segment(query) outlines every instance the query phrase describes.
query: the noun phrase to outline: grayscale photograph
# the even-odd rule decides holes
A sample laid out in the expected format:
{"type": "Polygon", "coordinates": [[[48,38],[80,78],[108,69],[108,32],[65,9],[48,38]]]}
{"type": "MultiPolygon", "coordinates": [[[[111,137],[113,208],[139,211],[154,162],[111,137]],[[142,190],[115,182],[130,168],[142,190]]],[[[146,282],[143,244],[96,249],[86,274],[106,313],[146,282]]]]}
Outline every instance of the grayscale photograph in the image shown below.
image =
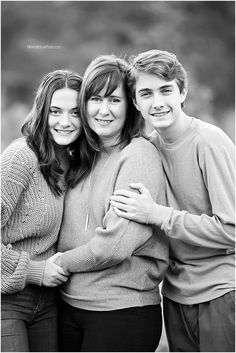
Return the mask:
{"type": "Polygon", "coordinates": [[[1,352],[235,352],[235,1],[21,1],[1,0],[1,352]]]}

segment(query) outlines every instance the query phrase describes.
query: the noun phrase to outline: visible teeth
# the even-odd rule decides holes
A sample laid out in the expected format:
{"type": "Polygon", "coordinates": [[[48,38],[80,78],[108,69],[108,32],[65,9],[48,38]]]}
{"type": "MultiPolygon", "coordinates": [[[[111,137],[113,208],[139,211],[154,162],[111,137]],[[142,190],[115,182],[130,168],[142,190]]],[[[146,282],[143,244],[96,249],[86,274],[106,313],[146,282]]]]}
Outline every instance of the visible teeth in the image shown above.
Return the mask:
{"type": "Polygon", "coordinates": [[[62,130],[56,130],[58,133],[67,135],[71,133],[72,132],[74,131],[62,130]]]}
{"type": "Polygon", "coordinates": [[[106,125],[107,125],[113,121],[109,120],[105,120],[95,119],[100,123],[106,125]]]}
{"type": "Polygon", "coordinates": [[[158,113],[153,113],[152,115],[156,117],[161,117],[169,113],[169,110],[168,112],[158,113]]]}

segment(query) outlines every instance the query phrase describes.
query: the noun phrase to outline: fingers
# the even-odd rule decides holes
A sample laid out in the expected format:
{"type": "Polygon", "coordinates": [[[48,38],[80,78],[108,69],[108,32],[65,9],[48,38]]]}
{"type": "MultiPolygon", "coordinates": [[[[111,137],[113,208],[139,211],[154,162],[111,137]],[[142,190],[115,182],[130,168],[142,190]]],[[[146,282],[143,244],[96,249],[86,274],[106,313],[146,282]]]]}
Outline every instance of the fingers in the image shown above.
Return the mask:
{"type": "Polygon", "coordinates": [[[113,193],[113,195],[119,195],[124,197],[127,198],[135,197],[136,193],[133,192],[128,190],[122,189],[118,190],[115,190],[113,193]]]}
{"type": "MultiPolygon", "coordinates": [[[[128,198],[135,198],[137,195],[137,193],[131,192],[133,191],[122,189],[118,189],[120,190],[115,190],[113,193],[113,195],[118,196],[116,195],[122,196],[128,198]]],[[[141,183],[132,183],[128,185],[133,189],[138,190],[140,194],[149,194],[149,190],[141,183]]]]}
{"type": "Polygon", "coordinates": [[[63,254],[60,252],[59,252],[55,254],[49,258],[49,260],[51,263],[51,265],[55,267],[56,271],[57,271],[61,274],[67,276],[70,274],[62,268],[64,267],[61,266],[60,256],[63,254]]]}
{"type": "Polygon", "coordinates": [[[115,213],[120,217],[127,218],[125,219],[132,220],[132,215],[130,213],[126,212],[124,212],[115,207],[113,207],[115,213]]]}
{"type": "Polygon", "coordinates": [[[68,273],[64,271],[64,270],[60,265],[54,264],[55,266],[56,271],[60,274],[64,276],[68,276],[68,273]]]}
{"type": "Polygon", "coordinates": [[[60,257],[62,253],[61,252],[57,252],[57,253],[50,257],[49,259],[50,261],[55,262],[58,258],[59,257],[60,257]]]}
{"type": "Polygon", "coordinates": [[[56,280],[58,282],[63,283],[67,281],[68,277],[64,275],[58,274],[57,273],[56,280]]]}
{"type": "Polygon", "coordinates": [[[129,206],[125,205],[124,203],[120,203],[115,201],[110,201],[110,204],[114,207],[112,208],[116,208],[122,211],[127,212],[129,210],[129,206]]]}
{"type": "Polygon", "coordinates": [[[126,197],[118,195],[112,195],[110,198],[111,202],[112,201],[118,202],[125,205],[131,205],[132,201],[133,200],[126,197]]]}
{"type": "Polygon", "coordinates": [[[131,183],[129,186],[134,189],[136,189],[142,194],[150,193],[149,192],[149,190],[141,183],[131,183]]]}
{"type": "Polygon", "coordinates": [[[51,267],[50,272],[46,273],[45,272],[44,281],[44,285],[51,287],[53,287],[63,283],[67,281],[69,277],[56,271],[54,266],[53,270],[51,267]]]}

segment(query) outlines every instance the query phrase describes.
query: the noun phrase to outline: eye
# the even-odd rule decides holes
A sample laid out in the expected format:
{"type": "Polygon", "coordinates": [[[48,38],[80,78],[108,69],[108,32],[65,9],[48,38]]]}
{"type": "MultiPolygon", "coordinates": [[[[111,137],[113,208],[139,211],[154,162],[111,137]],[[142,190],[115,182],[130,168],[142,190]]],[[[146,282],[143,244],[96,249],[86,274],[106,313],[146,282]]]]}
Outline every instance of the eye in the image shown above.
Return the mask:
{"type": "Polygon", "coordinates": [[[75,118],[79,117],[79,112],[76,110],[72,112],[71,115],[73,117],[77,117],[75,118]]]}
{"type": "Polygon", "coordinates": [[[56,109],[50,109],[49,111],[50,115],[55,116],[59,116],[61,113],[61,111],[56,109]]]}
{"type": "Polygon", "coordinates": [[[165,88],[167,89],[163,89],[162,91],[164,94],[168,94],[172,93],[172,89],[170,88],[165,88]]]}
{"type": "Polygon", "coordinates": [[[151,91],[144,91],[140,93],[140,96],[143,97],[147,97],[151,96],[151,91]]]}
{"type": "Polygon", "coordinates": [[[115,103],[120,103],[121,101],[121,99],[117,97],[110,97],[109,101],[110,99],[110,102],[115,103]]]}
{"type": "Polygon", "coordinates": [[[95,102],[100,102],[101,100],[102,99],[98,96],[91,96],[89,100],[95,102]]]}

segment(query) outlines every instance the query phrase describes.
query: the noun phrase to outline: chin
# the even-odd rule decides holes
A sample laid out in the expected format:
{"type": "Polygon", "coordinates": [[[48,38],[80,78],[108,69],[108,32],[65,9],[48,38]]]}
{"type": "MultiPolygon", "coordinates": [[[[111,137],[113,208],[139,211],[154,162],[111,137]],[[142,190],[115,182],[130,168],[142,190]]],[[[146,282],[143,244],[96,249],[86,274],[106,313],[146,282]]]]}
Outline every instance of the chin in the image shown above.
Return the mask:
{"type": "Polygon", "coordinates": [[[71,143],[75,141],[74,139],[68,140],[70,139],[65,140],[67,139],[56,139],[54,140],[57,145],[62,146],[67,146],[71,144],[71,143]]]}
{"type": "Polygon", "coordinates": [[[159,129],[163,129],[167,128],[171,126],[171,122],[167,121],[162,121],[164,122],[154,123],[153,126],[154,128],[159,129]]]}

